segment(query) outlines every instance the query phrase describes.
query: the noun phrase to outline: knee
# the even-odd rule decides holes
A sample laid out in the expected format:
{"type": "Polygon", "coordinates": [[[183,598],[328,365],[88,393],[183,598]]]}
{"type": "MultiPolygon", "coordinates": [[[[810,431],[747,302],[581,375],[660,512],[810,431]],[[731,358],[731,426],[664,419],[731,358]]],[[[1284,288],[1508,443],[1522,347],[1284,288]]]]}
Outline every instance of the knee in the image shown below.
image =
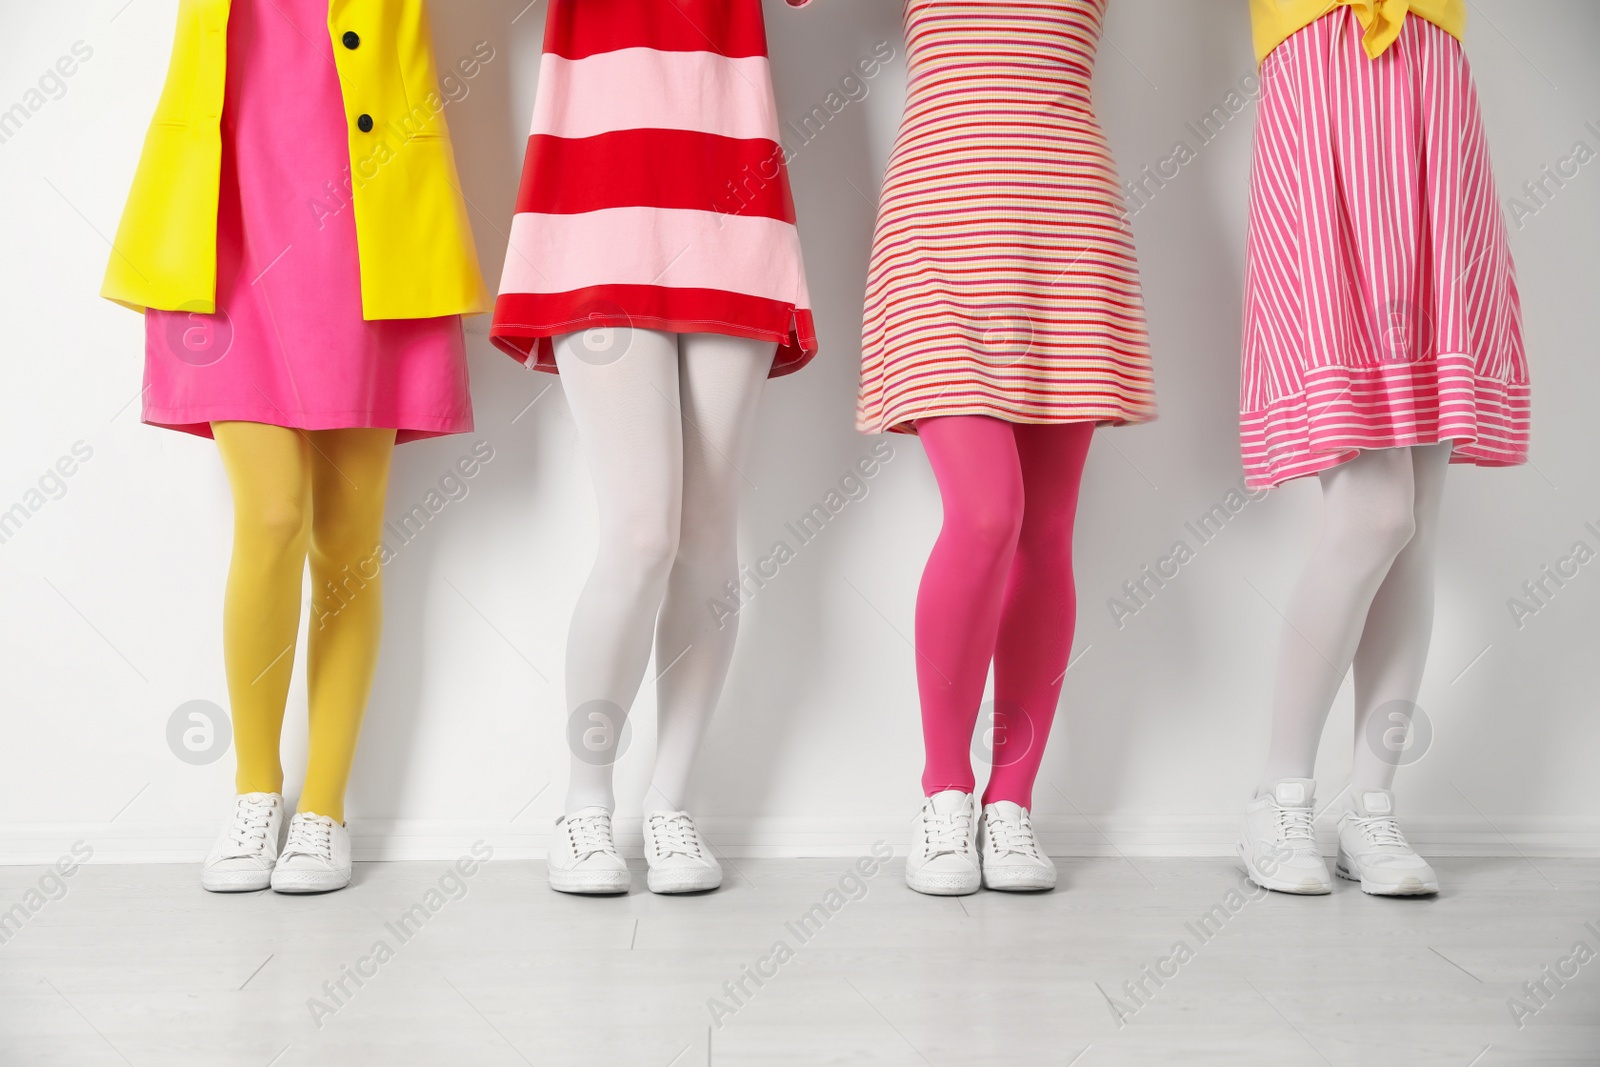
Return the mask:
{"type": "Polygon", "coordinates": [[[678,534],[673,561],[674,582],[683,574],[717,575],[719,581],[731,577],[738,567],[738,502],[735,496],[725,500],[711,498],[711,494],[701,493],[694,499],[692,511],[687,511],[678,525],[678,534]]]}
{"type": "Polygon", "coordinates": [[[287,551],[303,541],[309,518],[306,502],[289,495],[270,497],[239,506],[236,513],[236,525],[241,536],[255,542],[270,551],[278,552],[287,551]]]}
{"type": "MultiPolygon", "coordinates": [[[[339,566],[362,563],[369,559],[376,561],[380,554],[381,533],[369,528],[368,524],[348,522],[323,524],[313,521],[310,543],[314,566],[339,566]]],[[[375,572],[377,567],[370,567],[375,572]]]]}
{"type": "Polygon", "coordinates": [[[1386,565],[1399,555],[1416,534],[1417,526],[1414,509],[1414,493],[1409,485],[1392,485],[1364,496],[1357,506],[1348,510],[1340,524],[1340,534],[1345,541],[1371,557],[1375,563],[1386,565]]]}
{"type": "Polygon", "coordinates": [[[946,526],[954,534],[965,551],[985,560],[995,560],[1009,556],[1015,549],[1022,529],[1024,509],[1021,491],[1005,489],[994,493],[982,501],[966,501],[946,517],[946,526]]]}
{"type": "Polygon", "coordinates": [[[662,586],[667,580],[679,550],[678,530],[673,526],[654,521],[636,521],[602,540],[601,565],[643,589],[662,586]]]}
{"type": "Polygon", "coordinates": [[[1053,511],[1042,514],[1030,512],[1026,515],[1019,536],[1019,550],[1037,554],[1042,552],[1058,556],[1070,563],[1075,527],[1075,514],[1069,511],[1053,511]]]}

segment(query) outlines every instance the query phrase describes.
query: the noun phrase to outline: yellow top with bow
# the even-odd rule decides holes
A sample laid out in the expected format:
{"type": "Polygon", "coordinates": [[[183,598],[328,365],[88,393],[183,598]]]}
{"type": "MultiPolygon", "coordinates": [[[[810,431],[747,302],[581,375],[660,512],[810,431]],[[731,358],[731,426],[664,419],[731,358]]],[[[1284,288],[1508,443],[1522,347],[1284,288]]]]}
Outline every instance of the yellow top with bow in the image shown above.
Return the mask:
{"type": "Polygon", "coordinates": [[[1459,39],[1463,39],[1467,17],[1466,0],[1251,0],[1253,31],[1258,61],[1264,61],[1284,40],[1316,20],[1342,6],[1352,7],[1364,30],[1363,45],[1369,57],[1376,59],[1398,38],[1408,14],[1428,20],[1459,39]]]}

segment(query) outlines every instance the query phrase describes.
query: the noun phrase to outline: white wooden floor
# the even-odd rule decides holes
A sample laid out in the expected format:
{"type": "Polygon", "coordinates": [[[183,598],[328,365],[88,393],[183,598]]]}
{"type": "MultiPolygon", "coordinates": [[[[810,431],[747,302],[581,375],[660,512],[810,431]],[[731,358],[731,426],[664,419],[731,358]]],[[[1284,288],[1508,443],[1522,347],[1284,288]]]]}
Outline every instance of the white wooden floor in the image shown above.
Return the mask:
{"type": "MultiPolygon", "coordinates": [[[[1447,892],[1433,900],[1371,899],[1344,881],[1330,898],[1243,897],[1238,870],[1222,860],[1061,860],[1062,888],[1045,896],[918,897],[904,887],[897,859],[850,898],[830,895],[848,860],[739,860],[720,893],[694,898],[656,898],[639,887],[627,898],[572,898],[548,891],[538,862],[494,862],[434,897],[447,863],[359,864],[352,889],[322,898],[205,895],[192,865],[83,867],[0,946],[0,1064],[273,1066],[382,1064],[679,1067],[751,1065],[1017,1065],[1202,1064],[1467,1065],[1600,1063],[1600,957],[1578,968],[1542,1005],[1521,988],[1571,956],[1579,941],[1600,953],[1600,860],[1454,859],[1437,863],[1447,892]],[[764,983],[733,999],[723,989],[768,958],[779,940],[794,950],[764,983]],[[816,904],[837,909],[803,942],[791,925],[816,904]],[[366,959],[367,976],[334,999],[324,990],[366,959]],[[1183,941],[1193,953],[1165,963],[1161,987],[1142,975],[1183,941]],[[410,934],[391,927],[416,904],[429,916],[410,934]],[[1519,996],[1538,1011],[1515,1022],[1507,1000],[1519,996]],[[1204,942],[1195,930],[1214,905],[1222,911],[1204,942]],[[726,1012],[714,1028],[707,1001],[716,996],[726,1012]],[[1123,985],[1142,979],[1149,996],[1133,999],[1123,985]],[[381,941],[394,953],[379,963],[368,956],[381,941]],[[1128,1014],[1119,1024],[1108,995],[1128,1014]]],[[[0,868],[0,908],[22,900],[45,868],[0,868]]]]}

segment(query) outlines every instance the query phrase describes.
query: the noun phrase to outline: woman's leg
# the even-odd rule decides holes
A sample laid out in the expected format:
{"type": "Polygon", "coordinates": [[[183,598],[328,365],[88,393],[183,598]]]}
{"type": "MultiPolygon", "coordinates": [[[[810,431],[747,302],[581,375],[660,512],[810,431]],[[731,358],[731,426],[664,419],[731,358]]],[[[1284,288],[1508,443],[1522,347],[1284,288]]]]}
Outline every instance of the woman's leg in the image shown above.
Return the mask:
{"type": "Polygon", "coordinates": [[[727,583],[739,581],[737,550],[738,505],[757,417],[760,396],[776,353],[776,344],[720,335],[694,334],[680,337],[680,385],[683,485],[679,544],[659,619],[656,640],[658,707],[658,741],[652,787],[645,801],[646,810],[683,810],[693,762],[723,689],[737,636],[737,616],[711,611],[711,603],[728,601],[727,583]]]}
{"type": "Polygon", "coordinates": [[[279,752],[282,723],[295,656],[311,510],[311,460],[308,439],[296,430],[250,422],[216,422],[212,429],[230,485],[234,506],[234,543],[224,602],[223,641],[237,764],[237,793],[282,793],[283,775],[279,752]]]}
{"type": "Polygon", "coordinates": [[[971,794],[975,784],[970,754],[973,733],[998,633],[1003,599],[1024,516],[1024,485],[1014,428],[1011,423],[984,416],[947,416],[919,420],[918,430],[940,489],[944,516],[941,531],[925,568],[916,606],[917,668],[926,757],[922,785],[926,797],[949,789],[971,794]]]}
{"type": "Polygon", "coordinates": [[[565,811],[570,815],[589,807],[614,808],[613,765],[624,719],[638,692],[678,544],[681,515],[683,463],[679,385],[679,340],[677,335],[638,329],[607,329],[562,336],[554,342],[557,365],[591,473],[598,505],[599,541],[596,562],[576,608],[569,633],[566,663],[568,712],[581,719],[573,747],[565,811]]]}
{"type": "Polygon", "coordinates": [[[1019,425],[1014,428],[1026,500],[1017,550],[1007,582],[994,661],[996,707],[991,775],[981,803],[1008,801],[1032,810],[1032,792],[1056,709],[1071,650],[1076,618],[1076,599],[1072,554],[1072,540],[1082,474],[1095,427],[1091,422],[1062,425],[1019,425]]]}
{"type": "Polygon", "coordinates": [[[307,776],[297,809],[344,822],[344,801],[362,720],[369,698],[380,649],[383,606],[380,549],[386,494],[396,432],[385,429],[338,429],[309,433],[313,476],[313,500],[310,551],[314,605],[308,647],[309,745],[307,776]]]}
{"type": "Polygon", "coordinates": [[[1316,752],[1327,714],[1353,658],[1376,593],[1417,528],[1414,513],[1416,492],[1411,448],[1369,450],[1321,475],[1324,491],[1324,526],[1322,536],[1289,603],[1278,661],[1273,698],[1271,747],[1261,791],[1282,778],[1313,778],[1316,752]]]}
{"type": "Polygon", "coordinates": [[[1400,753],[1376,746],[1368,732],[1370,718],[1381,711],[1386,721],[1376,727],[1379,736],[1391,729],[1409,729],[1409,719],[1419,693],[1430,644],[1434,610],[1434,572],[1440,512],[1451,444],[1412,447],[1415,490],[1413,511],[1417,531],[1392,564],[1372,602],[1354,658],[1355,714],[1355,745],[1351,786],[1353,792],[1391,788],[1400,753]],[[1388,721],[1389,712],[1400,711],[1407,721],[1388,721]]]}

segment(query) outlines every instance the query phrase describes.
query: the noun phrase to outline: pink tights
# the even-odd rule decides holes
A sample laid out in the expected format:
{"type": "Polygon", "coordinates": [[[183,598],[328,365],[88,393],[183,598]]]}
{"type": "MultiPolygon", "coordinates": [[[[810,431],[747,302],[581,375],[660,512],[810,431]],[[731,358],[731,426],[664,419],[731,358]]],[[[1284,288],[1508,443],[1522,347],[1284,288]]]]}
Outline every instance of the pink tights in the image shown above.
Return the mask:
{"type": "Polygon", "coordinates": [[[1077,608],[1070,550],[1082,473],[1094,424],[1022,425],[983,416],[947,416],[920,420],[917,428],[941,491],[945,519],[920,585],[916,616],[917,665],[926,753],[922,785],[926,796],[949,788],[971,793],[975,788],[971,751],[989,666],[994,663],[993,768],[981,802],[1011,801],[1031,810],[1032,794],[1071,650],[1077,608]]]}

